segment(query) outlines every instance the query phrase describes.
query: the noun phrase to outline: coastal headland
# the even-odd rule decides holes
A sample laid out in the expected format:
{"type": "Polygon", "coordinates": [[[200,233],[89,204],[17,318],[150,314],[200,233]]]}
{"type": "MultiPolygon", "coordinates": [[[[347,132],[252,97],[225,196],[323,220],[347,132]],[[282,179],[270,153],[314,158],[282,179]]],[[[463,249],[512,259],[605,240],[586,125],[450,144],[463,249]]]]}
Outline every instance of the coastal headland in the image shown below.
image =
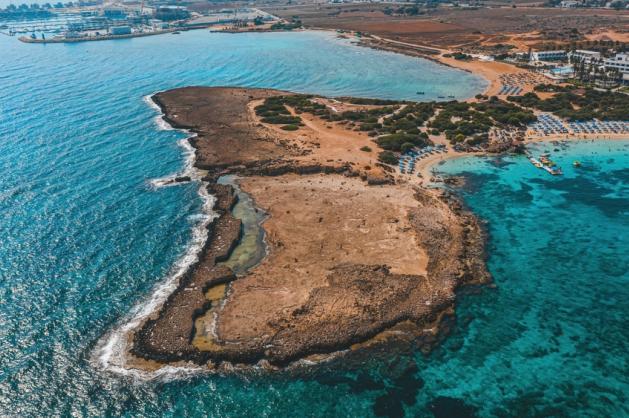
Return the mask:
{"type": "Polygon", "coordinates": [[[436,341],[442,319],[454,313],[455,291],[462,285],[489,283],[490,277],[484,263],[484,233],[479,221],[446,191],[422,187],[378,161],[378,145],[365,133],[286,104],[279,116],[269,116],[267,109],[277,109],[274,98],[350,112],[383,107],[375,104],[360,104],[263,89],[188,87],[157,93],[153,98],[172,127],[186,129],[196,134],[190,141],[196,151],[196,167],[204,173],[204,185],[214,197],[215,218],[207,229],[208,238],[197,263],[191,266],[167,301],[131,335],[130,354],[139,368],[175,362],[191,362],[213,368],[229,365],[284,367],[302,359],[317,360],[345,350],[366,350],[371,343],[401,335],[412,336],[426,350],[436,341]],[[254,266],[236,275],[232,256],[243,242],[244,220],[236,217],[233,210],[243,192],[256,204],[254,210],[267,214],[260,226],[265,248],[263,258],[254,266]],[[277,117],[300,123],[278,125],[277,117]],[[232,177],[234,184],[219,180],[232,177]]]}

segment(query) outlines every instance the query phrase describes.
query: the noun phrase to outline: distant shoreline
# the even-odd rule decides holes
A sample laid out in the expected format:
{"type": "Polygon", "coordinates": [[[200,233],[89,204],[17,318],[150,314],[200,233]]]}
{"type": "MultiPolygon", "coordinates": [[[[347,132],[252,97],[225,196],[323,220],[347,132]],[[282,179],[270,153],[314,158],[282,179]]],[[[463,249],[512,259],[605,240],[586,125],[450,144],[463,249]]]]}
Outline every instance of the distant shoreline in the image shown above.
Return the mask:
{"type": "MultiPolygon", "coordinates": [[[[38,38],[34,39],[27,36],[22,36],[17,39],[25,43],[36,43],[40,44],[55,43],[74,43],[111,40],[137,38],[142,37],[161,35],[172,33],[183,32],[202,29],[208,29],[213,33],[228,33],[232,34],[245,33],[258,33],[281,32],[288,32],[290,31],[279,29],[262,28],[252,27],[251,29],[237,30],[227,30],[223,29],[215,30],[210,29],[217,25],[213,24],[207,24],[192,26],[177,27],[148,32],[135,32],[130,34],[118,35],[110,35],[112,34],[93,36],[86,36],[74,38],[48,38],[44,39],[38,38]]],[[[301,31],[297,29],[292,31],[301,31]]]]}
{"type": "MultiPolygon", "coordinates": [[[[394,44],[395,41],[379,37],[361,39],[358,45],[374,49],[378,49],[418,58],[426,59],[445,66],[465,71],[480,76],[489,83],[483,93],[488,94],[499,90],[499,81],[494,71],[485,69],[477,63],[463,62],[442,57],[439,52],[445,52],[431,47],[415,46],[400,44],[394,44]],[[374,40],[378,41],[374,45],[374,40]]],[[[287,30],[277,29],[250,27],[234,30],[222,29],[212,30],[213,24],[203,25],[203,26],[172,28],[151,32],[134,33],[123,35],[106,35],[56,39],[55,38],[39,39],[23,36],[18,38],[21,42],[41,44],[54,43],[74,43],[135,38],[160,35],[176,32],[180,32],[201,29],[209,29],[213,33],[227,33],[231,34],[252,33],[291,32],[313,31],[337,32],[333,29],[319,28],[308,28],[287,30]]]]}
{"type": "Polygon", "coordinates": [[[67,38],[57,39],[53,38],[39,39],[34,39],[30,37],[24,36],[19,37],[18,40],[25,43],[37,43],[41,44],[54,43],[72,43],[96,41],[122,39],[126,39],[159,35],[181,31],[185,31],[195,29],[202,29],[200,28],[173,28],[171,29],[167,29],[151,32],[144,32],[121,35],[108,35],[90,36],[75,38],[67,38]]]}

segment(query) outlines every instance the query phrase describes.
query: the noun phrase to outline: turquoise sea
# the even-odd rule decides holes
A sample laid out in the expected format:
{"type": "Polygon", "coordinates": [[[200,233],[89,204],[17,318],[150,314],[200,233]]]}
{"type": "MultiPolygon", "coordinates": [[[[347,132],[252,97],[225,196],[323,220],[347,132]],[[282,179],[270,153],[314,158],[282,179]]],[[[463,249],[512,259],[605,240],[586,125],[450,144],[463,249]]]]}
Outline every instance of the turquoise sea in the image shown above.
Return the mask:
{"type": "Polygon", "coordinates": [[[452,94],[462,98],[481,91],[485,82],[471,75],[417,59],[355,47],[326,32],[229,35],[197,31],[180,34],[125,40],[62,45],[24,45],[14,38],[0,37],[0,416],[372,416],[377,415],[402,416],[627,416],[629,332],[625,317],[628,310],[628,142],[583,144],[556,152],[567,176],[552,179],[521,158],[457,160],[438,168],[442,171],[461,173],[469,180],[460,192],[471,208],[487,221],[491,239],[489,264],[498,286],[462,298],[457,327],[444,344],[427,357],[415,352],[386,362],[374,360],[350,371],[331,366],[302,376],[201,376],[143,381],[101,369],[93,358],[102,337],[117,327],[176,270],[189,249],[195,225],[199,224],[203,206],[195,184],[156,188],[151,181],[183,170],[187,160],[178,143],[184,133],[160,129],[144,97],[159,90],[188,85],[237,85],[271,87],[331,95],[416,99],[416,91],[426,91],[426,98],[452,94]],[[576,157],[584,163],[581,171],[573,171],[569,165],[576,157]]]}
{"type": "Polygon", "coordinates": [[[419,364],[426,387],[438,388],[437,393],[466,400],[477,408],[480,416],[629,417],[629,328],[626,323],[629,310],[629,141],[579,141],[568,146],[546,143],[529,147],[534,156],[549,151],[552,159],[563,169],[565,175],[554,177],[534,166],[524,157],[454,159],[437,168],[441,173],[464,176],[466,184],[459,190],[470,208],[489,224],[489,267],[498,288],[465,298],[459,309],[459,327],[442,348],[419,364]],[[573,161],[581,161],[581,168],[573,167],[573,161]]]}

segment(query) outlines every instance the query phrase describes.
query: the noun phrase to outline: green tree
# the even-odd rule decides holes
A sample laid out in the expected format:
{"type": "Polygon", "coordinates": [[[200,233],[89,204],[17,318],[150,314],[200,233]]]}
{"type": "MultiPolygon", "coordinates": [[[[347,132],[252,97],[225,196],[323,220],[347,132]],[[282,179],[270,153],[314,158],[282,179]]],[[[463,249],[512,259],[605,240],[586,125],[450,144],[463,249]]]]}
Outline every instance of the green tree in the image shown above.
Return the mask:
{"type": "Polygon", "coordinates": [[[513,116],[508,119],[508,124],[516,126],[520,126],[521,124],[520,120],[517,117],[513,116]]]}
{"type": "Polygon", "coordinates": [[[406,142],[401,145],[400,150],[402,153],[406,153],[414,148],[414,144],[409,142],[406,142]]]}
{"type": "Polygon", "coordinates": [[[384,151],[379,153],[378,157],[379,161],[386,164],[393,165],[397,164],[398,162],[398,158],[393,152],[389,151],[384,151]]]}

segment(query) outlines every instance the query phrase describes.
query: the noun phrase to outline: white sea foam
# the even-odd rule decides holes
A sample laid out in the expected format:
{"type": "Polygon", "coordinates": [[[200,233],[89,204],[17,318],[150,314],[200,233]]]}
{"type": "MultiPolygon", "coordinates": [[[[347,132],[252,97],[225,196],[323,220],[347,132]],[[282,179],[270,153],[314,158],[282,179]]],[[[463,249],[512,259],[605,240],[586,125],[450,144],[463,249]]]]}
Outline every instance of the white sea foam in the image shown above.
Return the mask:
{"type": "Polygon", "coordinates": [[[153,96],[160,92],[156,92],[155,94],[149,95],[143,97],[143,101],[159,113],[155,116],[154,120],[156,124],[160,130],[168,130],[166,131],[176,130],[172,126],[163,119],[163,114],[160,107],[153,101],[153,96]]]}
{"type": "Polygon", "coordinates": [[[155,122],[160,129],[163,130],[167,131],[174,130],[174,128],[164,120],[162,116],[156,116],[154,120],[155,120],[155,122]]]}
{"type": "MultiPolygon", "coordinates": [[[[180,278],[184,275],[191,265],[199,260],[199,255],[207,240],[207,228],[209,224],[217,215],[212,209],[215,201],[214,197],[208,193],[205,182],[200,181],[201,176],[194,168],[195,152],[187,138],[178,143],[184,148],[186,155],[186,160],[183,173],[200,182],[199,194],[203,201],[203,209],[201,214],[194,215],[198,220],[192,232],[192,238],[185,253],[175,264],[164,281],[157,285],[147,299],[136,305],[126,317],[124,321],[102,338],[97,345],[92,355],[92,363],[99,369],[132,377],[139,380],[161,379],[172,379],[203,372],[207,370],[194,365],[184,366],[165,366],[153,371],[141,370],[128,365],[129,336],[131,332],[137,328],[154,312],[164,303],[170,294],[175,291],[180,278]]],[[[161,113],[161,109],[153,101],[150,96],[146,96],[145,101],[161,113]]],[[[166,179],[158,179],[153,181],[156,187],[166,179]]],[[[177,176],[168,176],[172,178],[177,176]]]]}
{"type": "MultiPolygon", "coordinates": [[[[183,148],[183,152],[185,157],[184,167],[181,172],[160,178],[149,180],[149,185],[154,188],[166,187],[179,184],[173,180],[178,177],[187,176],[194,180],[201,180],[198,171],[194,168],[195,156],[195,150],[190,143],[189,139],[195,137],[196,134],[184,129],[179,129],[180,131],[185,132],[188,136],[182,140],[178,141],[178,145],[183,148]]],[[[155,123],[160,130],[176,130],[164,119],[164,115],[160,107],[153,101],[153,96],[160,92],[157,92],[152,95],[143,96],[143,101],[159,113],[154,118],[155,123]]]]}
{"type": "Polygon", "coordinates": [[[161,117],[162,113],[161,108],[154,102],[153,97],[157,94],[162,92],[160,91],[154,93],[143,97],[143,101],[147,104],[152,108],[157,111],[160,115],[161,117]]]}
{"type": "MultiPolygon", "coordinates": [[[[159,309],[176,289],[180,279],[194,263],[199,260],[199,255],[207,240],[207,227],[217,215],[213,210],[215,198],[207,192],[207,183],[202,180],[202,176],[194,166],[195,158],[195,150],[188,140],[197,134],[181,129],[180,130],[188,134],[187,138],[181,140],[177,143],[184,149],[185,161],[182,172],[162,178],[151,180],[149,183],[156,188],[179,184],[171,181],[180,176],[188,176],[193,180],[199,182],[199,194],[203,201],[202,213],[191,215],[190,219],[197,221],[192,231],[192,238],[184,254],[174,265],[169,275],[153,289],[149,297],[134,306],[126,317],[113,329],[100,339],[92,353],[91,363],[97,369],[130,377],[140,382],[150,380],[172,380],[210,372],[208,369],[194,364],[178,365],[166,365],[151,371],[135,367],[129,362],[130,336],[148,317],[159,309]]],[[[156,119],[158,127],[166,124],[169,130],[175,129],[164,120],[160,107],[155,104],[150,96],[145,96],[144,101],[161,114],[156,119]]],[[[210,332],[216,339],[216,313],[214,313],[210,332]]],[[[228,298],[224,298],[217,307],[222,310],[228,298]]],[[[234,365],[227,363],[223,366],[228,369],[234,365]]],[[[260,365],[254,365],[253,369],[260,369],[260,365]]],[[[304,365],[303,360],[295,363],[304,365]]],[[[265,237],[264,244],[268,245],[265,237]]]]}
{"type": "Polygon", "coordinates": [[[174,181],[177,177],[187,176],[191,178],[191,180],[200,181],[201,177],[194,166],[195,158],[195,150],[190,143],[189,139],[197,135],[186,131],[190,135],[186,138],[178,141],[178,145],[183,148],[183,152],[185,157],[184,166],[181,172],[160,178],[154,179],[148,181],[149,185],[154,188],[166,187],[171,186],[179,184],[174,181]]]}

